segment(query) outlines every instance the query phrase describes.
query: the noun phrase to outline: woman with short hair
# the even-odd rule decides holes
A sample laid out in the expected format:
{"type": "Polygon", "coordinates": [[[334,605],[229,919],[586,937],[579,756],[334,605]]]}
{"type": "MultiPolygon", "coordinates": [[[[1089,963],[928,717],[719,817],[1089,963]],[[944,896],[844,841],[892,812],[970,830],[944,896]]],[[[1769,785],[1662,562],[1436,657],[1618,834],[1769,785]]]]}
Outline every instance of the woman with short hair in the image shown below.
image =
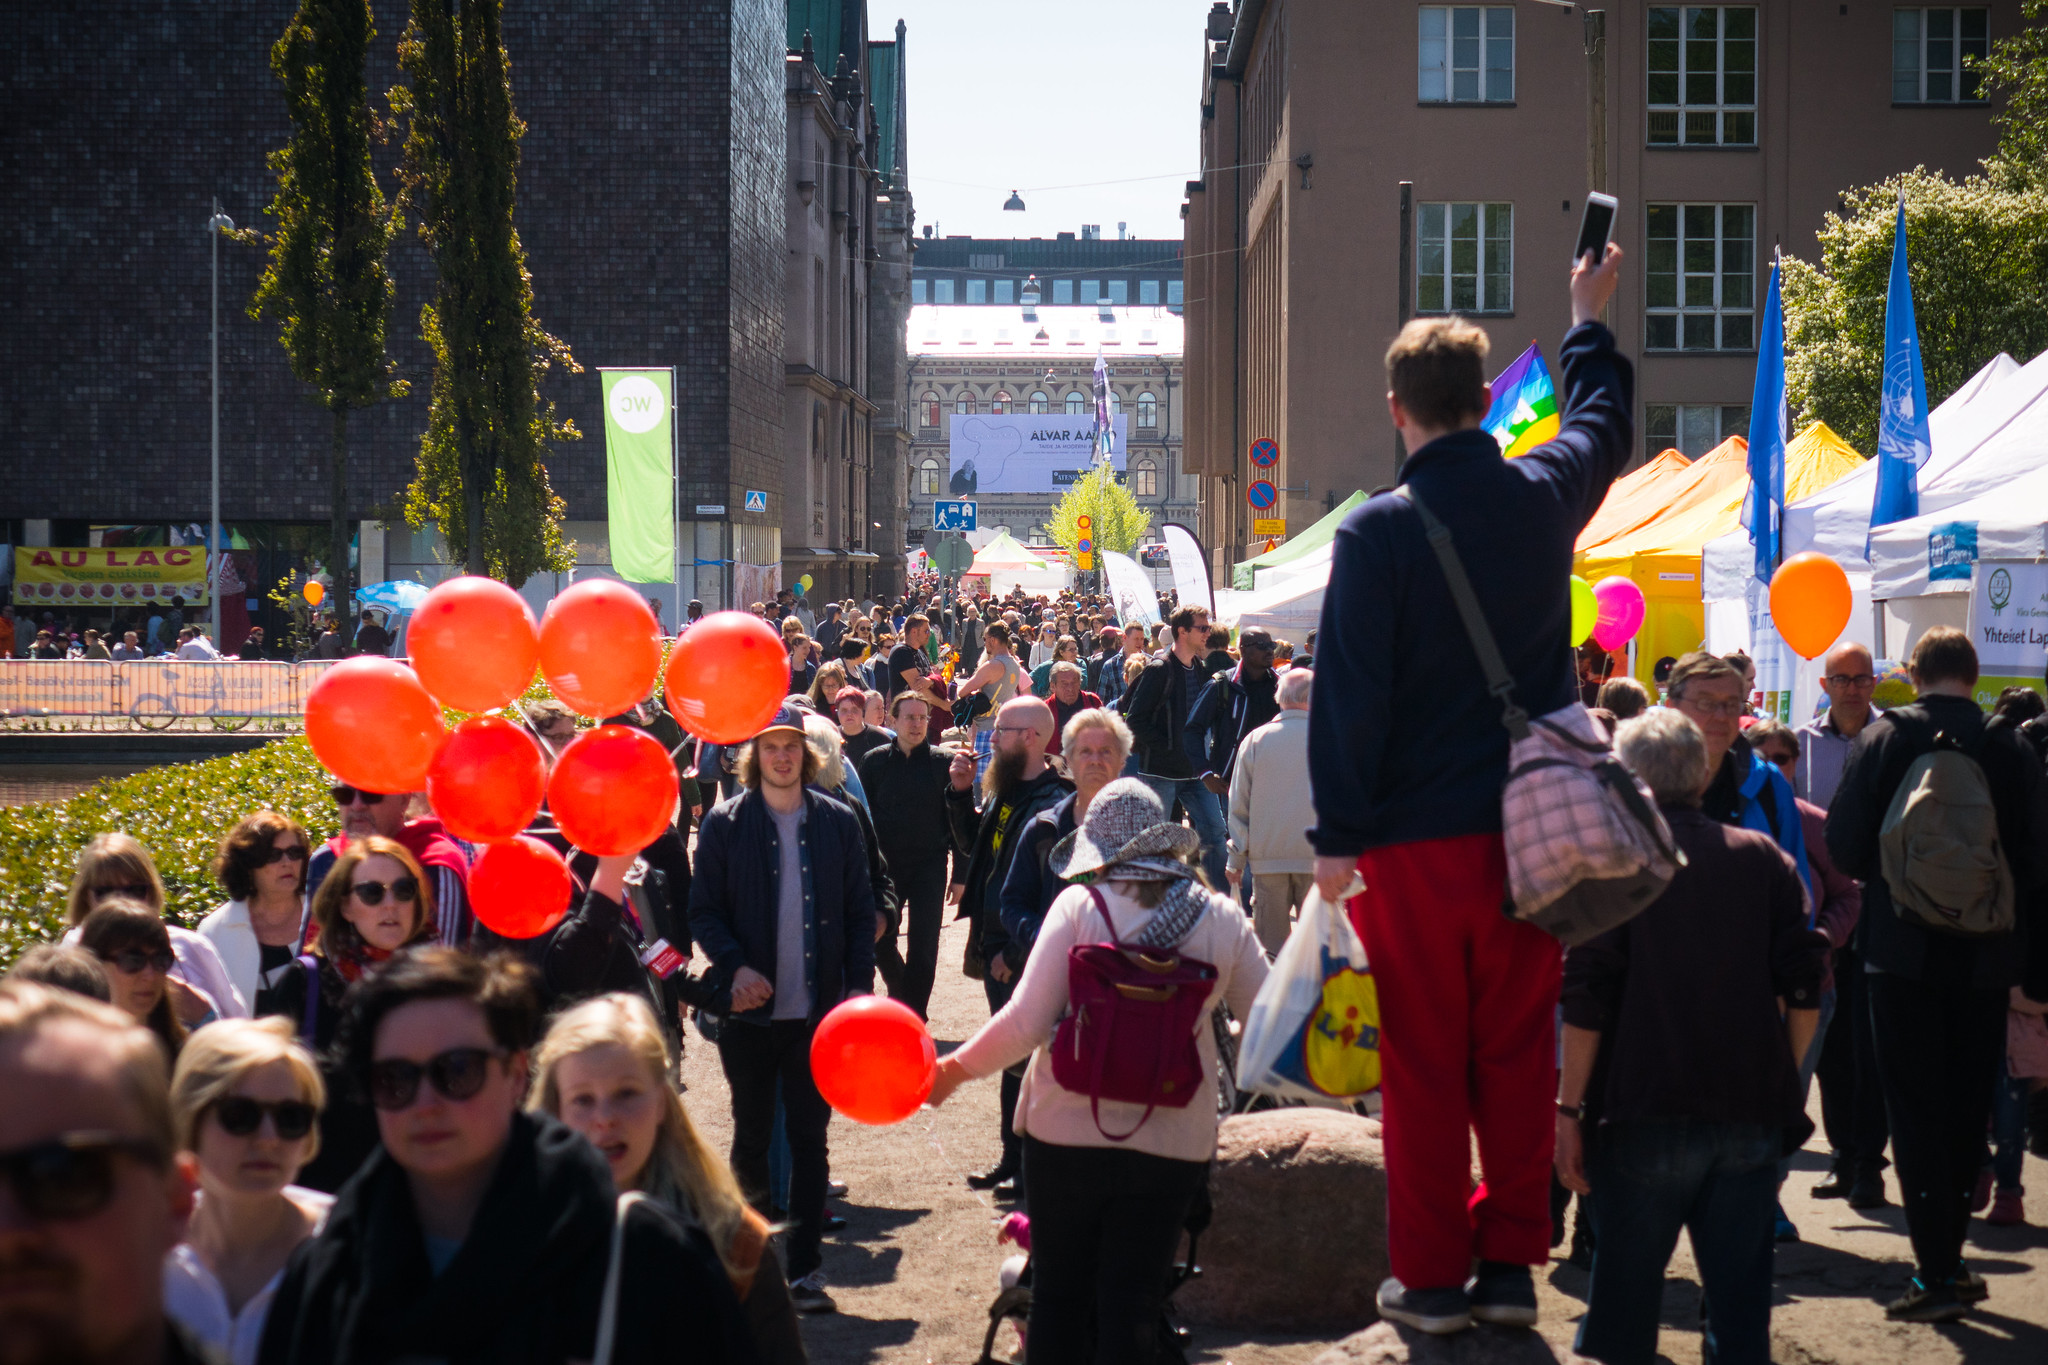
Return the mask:
{"type": "MultiPolygon", "coordinates": [[[[67,898],[67,943],[76,942],[79,927],[96,906],[115,896],[139,903],[161,918],[166,902],[164,886],[150,851],[128,833],[113,831],[94,836],[79,853],[67,898]]],[[[248,1017],[250,1002],[239,994],[215,947],[197,932],[166,922],[166,928],[175,960],[167,990],[180,1022],[189,1030],[215,1017],[248,1017]]]]}
{"type": "Polygon", "coordinates": [[[310,846],[306,833],[294,820],[273,810],[261,810],[240,821],[221,842],[212,870],[230,899],[201,920],[197,932],[215,947],[237,992],[258,1016],[275,1013],[274,986],[290,968],[303,942],[305,923],[304,894],[310,846]]]}
{"type": "Polygon", "coordinates": [[[202,1343],[234,1365],[254,1365],[270,1306],[291,1253],[323,1225],[333,1197],[292,1183],[319,1148],[318,1119],[327,1090],[311,1055],[295,1040],[289,1020],[274,1018],[221,1021],[196,1034],[183,1050],[172,1078],[170,1097],[179,1147],[197,1157],[200,1195],[184,1241],[167,1256],[164,1268],[165,1311],[202,1343]]]}
{"type": "Polygon", "coordinates": [[[188,1033],[172,1005],[166,983],[175,961],[167,926],[149,907],[131,898],[108,898],[89,914],[79,929],[78,946],[95,956],[108,976],[112,1003],[157,1035],[169,1059],[176,1059],[188,1033]]]}

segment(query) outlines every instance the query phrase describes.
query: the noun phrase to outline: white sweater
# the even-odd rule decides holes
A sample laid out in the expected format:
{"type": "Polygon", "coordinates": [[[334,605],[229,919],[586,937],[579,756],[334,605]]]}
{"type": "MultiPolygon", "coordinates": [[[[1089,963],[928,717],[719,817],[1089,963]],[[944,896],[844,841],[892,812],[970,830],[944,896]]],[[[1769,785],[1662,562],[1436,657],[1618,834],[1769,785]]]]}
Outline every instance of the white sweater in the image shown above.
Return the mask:
{"type": "MultiPolygon", "coordinates": [[[[1085,887],[1069,887],[1053,902],[1011,1001],[953,1055],[970,1076],[985,1077],[1030,1057],[1016,1113],[1015,1130],[1050,1144],[1140,1151],[1181,1161],[1208,1161],[1214,1155],[1218,1120],[1215,1087],[1217,1057],[1210,1015],[1219,1000],[1227,1002],[1236,1018],[1245,1019],[1268,970],[1267,959],[1245,915],[1231,898],[1211,892],[1210,907],[1177,949],[1185,956],[1212,964],[1219,972],[1209,1004],[1194,1028],[1205,1084],[1184,1108],[1157,1108],[1126,1142],[1112,1142],[1098,1129],[1090,1096],[1065,1089],[1053,1078],[1050,1047],[1055,1027],[1068,1007],[1068,950],[1077,943],[1107,942],[1110,934],[1085,887]]],[[[1155,914],[1106,884],[1101,888],[1119,936],[1128,943],[1155,914]]],[[[1116,1134],[1130,1130],[1145,1112],[1142,1105],[1106,1100],[1100,1103],[1101,1126],[1116,1134]]]]}
{"type": "Polygon", "coordinates": [[[1314,872],[1314,852],[1305,831],[1316,823],[1308,772],[1308,710],[1283,708],[1276,718],[1245,735],[1235,756],[1228,806],[1228,867],[1255,875],[1314,872]]]}

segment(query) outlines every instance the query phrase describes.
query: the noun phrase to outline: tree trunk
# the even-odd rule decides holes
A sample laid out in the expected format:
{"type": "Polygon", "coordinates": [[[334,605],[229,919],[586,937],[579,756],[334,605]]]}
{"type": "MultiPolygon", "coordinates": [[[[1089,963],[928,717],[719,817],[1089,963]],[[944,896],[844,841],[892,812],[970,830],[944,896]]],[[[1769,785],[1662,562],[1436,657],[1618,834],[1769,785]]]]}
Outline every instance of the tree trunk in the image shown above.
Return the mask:
{"type": "Polygon", "coordinates": [[[464,522],[467,529],[465,573],[475,576],[487,576],[484,541],[484,487],[489,474],[489,467],[476,449],[477,432],[459,408],[454,421],[462,479],[464,522]]]}
{"type": "Polygon", "coordinates": [[[355,622],[351,611],[352,587],[347,509],[347,406],[337,401],[332,408],[333,424],[330,488],[331,507],[329,572],[332,580],[331,611],[336,615],[344,651],[352,648],[355,622]]]}

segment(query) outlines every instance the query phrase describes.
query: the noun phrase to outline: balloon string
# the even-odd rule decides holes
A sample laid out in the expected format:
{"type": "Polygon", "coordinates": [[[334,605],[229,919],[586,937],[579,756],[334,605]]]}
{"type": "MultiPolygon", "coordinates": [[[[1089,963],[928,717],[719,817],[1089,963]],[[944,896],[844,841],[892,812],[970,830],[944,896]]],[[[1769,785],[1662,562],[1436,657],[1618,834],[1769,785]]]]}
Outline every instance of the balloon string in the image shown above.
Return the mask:
{"type": "MultiPolygon", "coordinates": [[[[551,766],[553,760],[559,757],[559,752],[539,731],[523,708],[520,699],[515,697],[509,704],[512,710],[516,711],[525,729],[542,747],[549,757],[551,766]]],[[[565,866],[582,850],[570,842],[568,852],[563,859],[565,866]]],[[[587,886],[578,888],[587,891],[587,886]]],[[[557,824],[557,833],[561,832],[557,824]]],[[[574,884],[573,869],[571,875],[574,884]]]]}
{"type": "Polygon", "coordinates": [[[924,1130],[929,1144],[949,1170],[961,1179],[962,1186],[994,1216],[998,1212],[990,1195],[967,1184],[965,1176],[941,1143],[936,1132],[936,1109],[928,1109],[924,1130]]]}

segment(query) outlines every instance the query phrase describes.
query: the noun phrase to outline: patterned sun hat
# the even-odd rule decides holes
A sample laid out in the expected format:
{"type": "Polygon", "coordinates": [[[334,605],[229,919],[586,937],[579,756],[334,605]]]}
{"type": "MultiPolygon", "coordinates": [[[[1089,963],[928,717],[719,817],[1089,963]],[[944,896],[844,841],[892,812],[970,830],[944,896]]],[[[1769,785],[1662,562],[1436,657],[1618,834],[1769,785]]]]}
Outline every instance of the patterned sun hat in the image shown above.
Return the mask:
{"type": "Polygon", "coordinates": [[[1121,777],[1104,786],[1091,803],[1081,825],[1053,847],[1048,863],[1054,874],[1067,881],[1088,882],[1108,867],[1119,864],[1118,873],[1161,876],[1185,875],[1185,860],[1200,849],[1199,835],[1182,825],[1168,821],[1160,799],[1141,780],[1121,777]]]}

